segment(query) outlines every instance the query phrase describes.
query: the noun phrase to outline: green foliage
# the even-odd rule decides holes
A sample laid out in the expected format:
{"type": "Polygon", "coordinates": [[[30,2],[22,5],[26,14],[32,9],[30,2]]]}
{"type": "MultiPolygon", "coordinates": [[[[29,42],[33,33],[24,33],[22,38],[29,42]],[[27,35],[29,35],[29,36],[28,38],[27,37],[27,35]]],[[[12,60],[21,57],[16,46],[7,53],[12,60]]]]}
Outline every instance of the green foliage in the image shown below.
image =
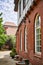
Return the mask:
{"type": "Polygon", "coordinates": [[[2,17],[1,19],[0,17],[0,24],[3,20],[2,17]]]}
{"type": "Polygon", "coordinates": [[[3,34],[1,34],[0,37],[0,46],[4,44],[5,44],[6,40],[8,39],[7,35],[3,34]]]}
{"type": "Polygon", "coordinates": [[[10,54],[11,57],[15,57],[16,54],[17,56],[16,50],[17,49],[13,48],[11,53],[10,54]]]}
{"type": "Polygon", "coordinates": [[[7,39],[7,35],[4,34],[5,31],[3,25],[2,26],[3,18],[1,17],[2,13],[0,13],[0,49],[2,45],[5,44],[5,43],[7,39]]]}
{"type": "Polygon", "coordinates": [[[10,39],[10,41],[13,45],[14,48],[16,45],[16,37],[11,35],[12,36],[8,36],[8,39],[10,39]]]}
{"type": "Polygon", "coordinates": [[[13,59],[14,58],[15,54],[12,52],[11,51],[10,55],[13,59]]]}
{"type": "Polygon", "coordinates": [[[5,31],[3,26],[4,25],[0,24],[0,36],[2,33],[3,35],[5,31]]]}
{"type": "Polygon", "coordinates": [[[7,49],[12,50],[10,49],[15,48],[16,44],[15,45],[16,39],[16,37],[11,35],[12,36],[8,36],[6,41],[5,44],[6,45],[10,47],[7,49]]]}
{"type": "Polygon", "coordinates": [[[12,35],[9,36],[9,37],[12,41],[12,43],[16,42],[16,37],[12,35]]]}
{"type": "Polygon", "coordinates": [[[16,50],[14,47],[12,50],[12,52],[14,52],[16,56],[16,53],[17,55],[16,50]]]}

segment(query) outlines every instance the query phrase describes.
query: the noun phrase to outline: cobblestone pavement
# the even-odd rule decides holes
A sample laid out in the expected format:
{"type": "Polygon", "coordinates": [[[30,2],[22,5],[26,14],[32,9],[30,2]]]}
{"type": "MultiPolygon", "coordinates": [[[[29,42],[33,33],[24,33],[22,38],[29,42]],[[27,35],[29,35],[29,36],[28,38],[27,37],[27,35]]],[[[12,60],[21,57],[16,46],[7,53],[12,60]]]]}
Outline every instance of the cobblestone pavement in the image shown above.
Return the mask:
{"type": "Polygon", "coordinates": [[[9,55],[9,54],[5,52],[6,54],[1,53],[3,58],[0,58],[0,65],[16,65],[14,61],[9,55]],[[4,56],[3,57],[3,55],[4,55],[4,56]]]}

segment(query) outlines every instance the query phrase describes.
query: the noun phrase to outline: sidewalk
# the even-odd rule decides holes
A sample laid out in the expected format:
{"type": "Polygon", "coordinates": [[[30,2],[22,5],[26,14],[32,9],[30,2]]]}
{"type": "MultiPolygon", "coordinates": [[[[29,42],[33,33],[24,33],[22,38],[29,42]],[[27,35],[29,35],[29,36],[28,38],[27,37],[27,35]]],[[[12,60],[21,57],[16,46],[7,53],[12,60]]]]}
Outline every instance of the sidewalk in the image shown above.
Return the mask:
{"type": "Polygon", "coordinates": [[[4,53],[4,56],[2,51],[3,58],[0,57],[0,65],[16,65],[13,59],[12,59],[9,55],[7,51],[5,55],[4,53]]]}
{"type": "Polygon", "coordinates": [[[4,58],[5,55],[9,55],[11,51],[0,51],[0,58],[4,58]]]}

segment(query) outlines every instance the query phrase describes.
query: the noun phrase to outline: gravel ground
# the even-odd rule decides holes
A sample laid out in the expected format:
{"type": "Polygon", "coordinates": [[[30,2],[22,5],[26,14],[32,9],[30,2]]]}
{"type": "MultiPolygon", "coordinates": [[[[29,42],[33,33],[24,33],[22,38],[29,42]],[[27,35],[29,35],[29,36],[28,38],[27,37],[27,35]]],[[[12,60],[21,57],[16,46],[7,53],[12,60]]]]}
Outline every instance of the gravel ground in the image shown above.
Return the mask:
{"type": "MultiPolygon", "coordinates": [[[[8,53],[4,52],[5,53],[7,54],[3,54],[3,52],[1,57],[0,55],[0,65],[16,65],[14,61],[9,55],[8,53]]],[[[8,52],[8,51],[7,50],[7,52],[8,52]]]]}

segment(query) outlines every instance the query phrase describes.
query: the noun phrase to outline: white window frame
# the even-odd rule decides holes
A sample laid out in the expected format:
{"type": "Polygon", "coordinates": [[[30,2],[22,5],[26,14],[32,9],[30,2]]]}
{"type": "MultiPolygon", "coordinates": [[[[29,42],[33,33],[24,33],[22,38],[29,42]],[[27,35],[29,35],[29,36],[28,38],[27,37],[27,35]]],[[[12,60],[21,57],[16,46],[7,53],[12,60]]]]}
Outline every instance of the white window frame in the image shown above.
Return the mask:
{"type": "MultiPolygon", "coordinates": [[[[37,33],[39,34],[36,33],[37,31],[36,30],[41,29],[41,18],[39,14],[37,14],[35,19],[35,53],[40,54],[41,54],[41,52],[40,50],[39,52],[37,48],[42,46],[40,44],[42,43],[40,42],[41,38],[40,39],[41,32],[37,33]],[[39,25],[37,27],[36,23],[37,25],[37,18],[39,15],[39,25]],[[38,36],[39,35],[39,38],[37,39],[36,35],[38,36]],[[38,43],[37,42],[39,41],[39,45],[37,45],[38,43]]],[[[42,50],[40,48],[39,49],[42,50]]]]}
{"type": "Polygon", "coordinates": [[[27,27],[25,27],[25,52],[27,52],[27,27]]]}

